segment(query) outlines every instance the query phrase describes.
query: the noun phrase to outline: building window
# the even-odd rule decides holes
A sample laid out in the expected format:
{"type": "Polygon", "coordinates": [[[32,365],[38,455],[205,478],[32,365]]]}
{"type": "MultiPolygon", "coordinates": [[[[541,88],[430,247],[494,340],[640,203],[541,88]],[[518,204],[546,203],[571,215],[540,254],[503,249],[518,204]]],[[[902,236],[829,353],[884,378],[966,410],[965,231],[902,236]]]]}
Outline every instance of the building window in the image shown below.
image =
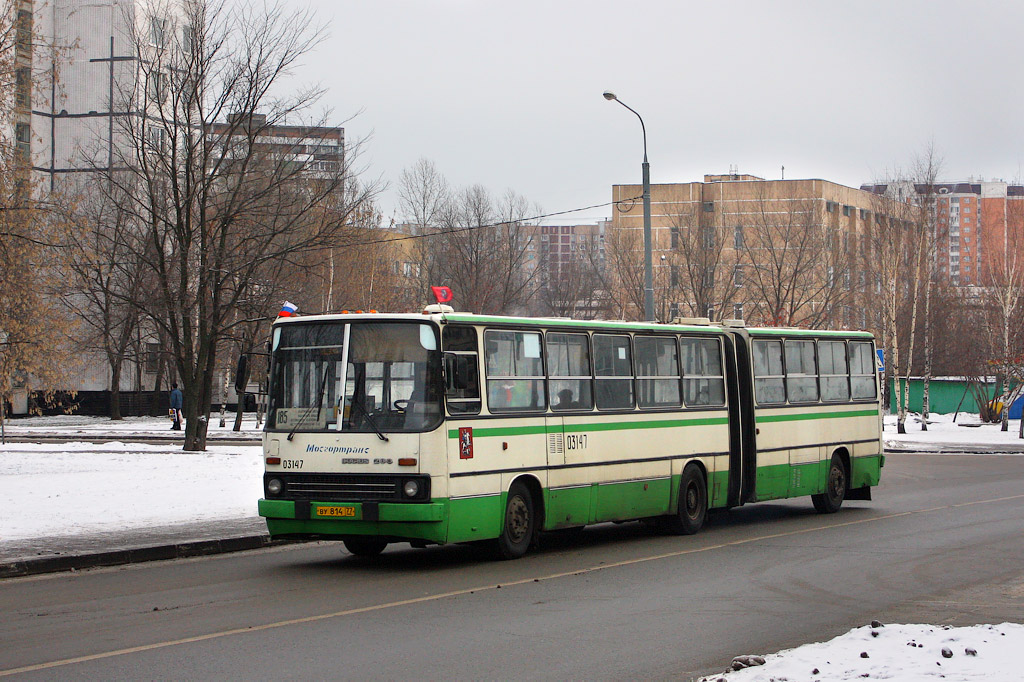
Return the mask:
{"type": "Polygon", "coordinates": [[[163,102],[166,98],[166,85],[164,73],[156,72],[151,72],[148,78],[148,93],[151,100],[157,102],[163,102]]]}
{"type": "Polygon", "coordinates": [[[679,227],[673,225],[670,229],[671,249],[679,249],[679,227]]]}
{"type": "Polygon", "coordinates": [[[714,201],[707,201],[703,203],[703,211],[709,213],[714,211],[714,201]]]}
{"type": "Polygon", "coordinates": [[[155,17],[150,17],[150,41],[152,45],[159,47],[164,47],[166,43],[166,32],[168,23],[167,19],[155,17]]]}
{"type": "Polygon", "coordinates": [[[743,319],[743,305],[744,304],[740,303],[733,304],[734,312],[734,318],[741,320],[743,319]]]}
{"type": "Polygon", "coordinates": [[[702,244],[704,249],[711,250],[715,248],[715,231],[714,227],[708,226],[702,227],[702,244]]]}
{"type": "Polygon", "coordinates": [[[674,288],[679,287],[679,274],[677,265],[670,265],[670,286],[674,288]]]}
{"type": "Polygon", "coordinates": [[[844,205],[843,208],[843,215],[848,217],[849,216],[850,216],[853,211],[853,207],[848,205],[844,205]]]}
{"type": "Polygon", "coordinates": [[[837,205],[836,203],[831,201],[827,201],[826,204],[826,211],[830,213],[836,212],[835,211],[837,205]]]}
{"type": "Polygon", "coordinates": [[[734,247],[737,251],[744,247],[744,240],[743,225],[737,225],[734,229],[734,247]]]}
{"type": "Polygon", "coordinates": [[[744,273],[742,265],[736,265],[734,268],[734,285],[737,287],[742,287],[744,283],[744,273]]]}
{"type": "Polygon", "coordinates": [[[146,350],[144,358],[144,372],[148,374],[156,374],[159,366],[160,348],[160,343],[146,343],[146,350]]]}
{"type": "Polygon", "coordinates": [[[31,81],[30,67],[18,67],[16,70],[16,105],[23,107],[28,107],[30,103],[31,81]]]}

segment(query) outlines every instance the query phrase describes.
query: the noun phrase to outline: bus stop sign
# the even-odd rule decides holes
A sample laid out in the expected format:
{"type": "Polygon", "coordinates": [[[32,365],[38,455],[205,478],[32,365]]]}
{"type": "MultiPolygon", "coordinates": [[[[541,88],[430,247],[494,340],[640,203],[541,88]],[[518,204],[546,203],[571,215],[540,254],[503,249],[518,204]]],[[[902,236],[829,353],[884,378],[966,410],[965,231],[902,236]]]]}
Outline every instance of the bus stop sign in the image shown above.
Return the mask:
{"type": "Polygon", "coordinates": [[[882,349],[876,349],[876,363],[878,372],[885,372],[884,350],[882,349]]]}

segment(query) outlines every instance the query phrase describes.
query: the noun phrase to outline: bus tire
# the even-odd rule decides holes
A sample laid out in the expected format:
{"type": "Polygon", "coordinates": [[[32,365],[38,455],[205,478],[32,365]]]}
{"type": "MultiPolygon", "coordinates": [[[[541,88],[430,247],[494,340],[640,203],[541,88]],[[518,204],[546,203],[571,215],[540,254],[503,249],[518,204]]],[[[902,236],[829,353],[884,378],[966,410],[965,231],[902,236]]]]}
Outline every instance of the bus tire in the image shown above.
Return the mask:
{"type": "Polygon", "coordinates": [[[703,526],[707,516],[708,504],[707,484],[704,474],[698,466],[691,465],[685,468],[681,478],[677,513],[672,516],[663,517],[662,527],[668,532],[678,535],[691,535],[697,533],[703,526]]]}
{"type": "Polygon", "coordinates": [[[527,486],[517,481],[510,487],[507,498],[501,533],[495,542],[495,546],[497,558],[506,560],[520,558],[527,552],[536,533],[536,523],[535,506],[530,492],[527,486]]]}
{"type": "Polygon", "coordinates": [[[820,494],[812,495],[812,502],[816,511],[820,513],[834,513],[839,510],[845,498],[848,474],[844,463],[839,454],[833,454],[826,481],[825,491],[820,494]]]}
{"type": "Polygon", "coordinates": [[[386,540],[374,537],[352,537],[343,539],[343,544],[348,551],[355,556],[368,557],[377,556],[385,549],[388,544],[386,540]]]}

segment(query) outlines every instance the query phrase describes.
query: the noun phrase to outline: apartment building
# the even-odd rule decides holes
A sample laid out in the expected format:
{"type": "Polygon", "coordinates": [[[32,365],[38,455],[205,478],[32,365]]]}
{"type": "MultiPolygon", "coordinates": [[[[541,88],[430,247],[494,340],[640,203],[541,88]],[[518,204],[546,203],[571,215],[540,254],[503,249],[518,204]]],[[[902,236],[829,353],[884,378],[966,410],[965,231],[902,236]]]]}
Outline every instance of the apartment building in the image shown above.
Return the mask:
{"type": "Polygon", "coordinates": [[[1000,180],[988,181],[967,180],[962,182],[944,182],[931,185],[904,183],[872,185],[863,185],[862,189],[879,194],[901,192],[920,204],[934,204],[936,234],[939,246],[936,255],[936,273],[954,286],[969,287],[985,286],[997,280],[1006,258],[1019,253],[1024,241],[1024,186],[1011,184],[1000,180]]]}
{"type": "MultiPolygon", "coordinates": [[[[866,268],[858,266],[865,253],[867,237],[876,221],[877,195],[822,179],[768,180],[756,176],[732,173],[721,175],[705,175],[702,182],[659,184],[651,186],[651,220],[656,312],[658,319],[695,316],[717,319],[740,318],[756,324],[809,324],[866,328],[873,323],[855,295],[869,286],[866,268]]],[[[634,184],[612,186],[612,196],[615,206],[608,236],[609,249],[637,249],[643,228],[642,186],[634,184]]]]}

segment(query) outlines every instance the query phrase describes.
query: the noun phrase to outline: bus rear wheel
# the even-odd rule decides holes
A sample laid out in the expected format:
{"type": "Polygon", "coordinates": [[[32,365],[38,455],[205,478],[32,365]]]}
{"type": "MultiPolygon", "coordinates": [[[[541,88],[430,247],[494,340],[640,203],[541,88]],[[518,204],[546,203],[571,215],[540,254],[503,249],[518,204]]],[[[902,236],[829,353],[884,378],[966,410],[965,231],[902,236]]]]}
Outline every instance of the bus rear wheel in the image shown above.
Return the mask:
{"type": "Polygon", "coordinates": [[[510,488],[508,493],[501,534],[496,541],[496,556],[501,559],[516,559],[522,557],[527,551],[536,532],[536,520],[534,503],[529,489],[520,482],[515,482],[510,488]]]}
{"type": "Polygon", "coordinates": [[[343,540],[343,544],[350,553],[356,556],[369,557],[378,555],[387,547],[388,541],[373,537],[351,537],[343,540]]]}
{"type": "Polygon", "coordinates": [[[841,457],[837,454],[833,454],[830,465],[826,482],[825,492],[811,496],[815,510],[820,513],[834,513],[839,510],[845,498],[847,482],[847,473],[845,465],[841,457]]]}
{"type": "Polygon", "coordinates": [[[697,533],[702,527],[706,519],[708,507],[707,485],[706,480],[700,468],[692,465],[684,469],[681,480],[677,513],[673,516],[662,517],[662,528],[671,533],[679,535],[691,535],[697,533]]]}

